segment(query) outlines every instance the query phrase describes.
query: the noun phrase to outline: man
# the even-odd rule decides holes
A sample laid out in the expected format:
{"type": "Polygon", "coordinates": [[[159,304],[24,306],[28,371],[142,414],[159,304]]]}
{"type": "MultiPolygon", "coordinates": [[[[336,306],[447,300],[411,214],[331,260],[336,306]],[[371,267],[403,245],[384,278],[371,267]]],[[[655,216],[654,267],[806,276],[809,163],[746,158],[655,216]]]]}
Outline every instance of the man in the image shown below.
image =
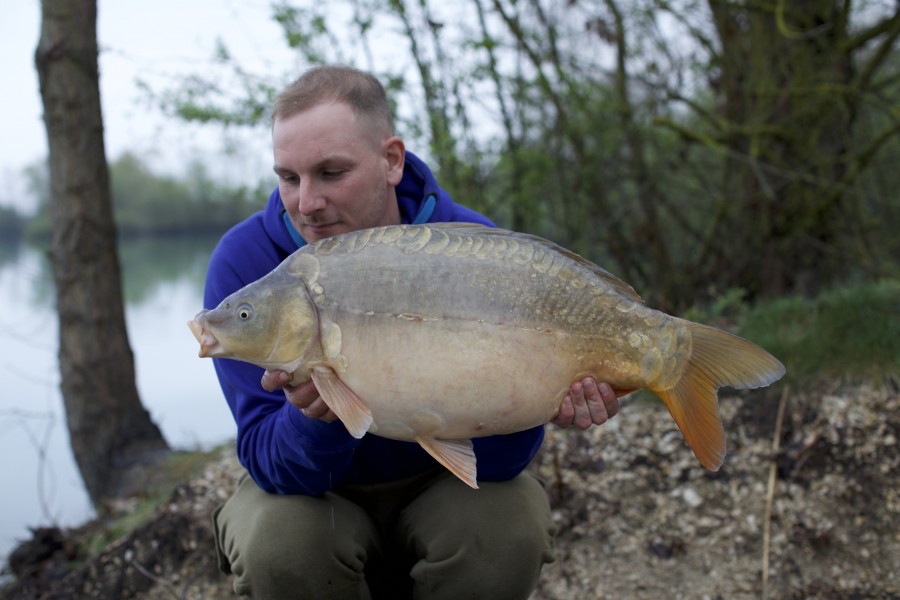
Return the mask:
{"type": "MultiPolygon", "coordinates": [[[[287,372],[267,372],[246,363],[215,358],[216,372],[237,424],[237,453],[249,475],[213,518],[221,569],[234,575],[234,589],[239,595],[270,600],[281,598],[527,598],[536,585],[542,564],[553,560],[553,530],[548,501],[540,482],[524,471],[543,441],[543,428],[474,440],[481,489],[472,490],[436,463],[416,444],[367,435],[355,440],[322,401],[312,382],[290,388],[287,372]]],[[[278,95],[273,108],[274,170],[280,182],[265,208],[225,234],[210,261],[204,304],[210,309],[232,292],[266,274],[301,245],[350,231],[389,224],[461,221],[493,225],[483,216],[452,201],[423,163],[394,135],[388,102],[381,84],[371,75],[345,67],[322,67],[307,72],[278,95]]],[[[573,383],[554,422],[561,427],[599,425],[619,410],[615,395],[609,386],[588,379],[573,383]]]]}

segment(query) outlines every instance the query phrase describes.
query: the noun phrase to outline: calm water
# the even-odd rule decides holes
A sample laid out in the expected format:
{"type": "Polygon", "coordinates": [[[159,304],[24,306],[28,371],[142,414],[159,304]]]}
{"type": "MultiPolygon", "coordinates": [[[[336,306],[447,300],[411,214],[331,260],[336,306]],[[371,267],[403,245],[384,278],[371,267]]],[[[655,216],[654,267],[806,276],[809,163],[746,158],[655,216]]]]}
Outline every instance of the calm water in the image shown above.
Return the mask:
{"type": "MultiPolygon", "coordinates": [[[[0,472],[6,488],[0,520],[0,557],[5,556],[17,540],[28,537],[27,527],[53,523],[65,526],[76,525],[94,515],[71,452],[59,384],[55,303],[50,264],[40,250],[26,245],[0,243],[0,399],[0,472]]],[[[218,387],[210,360],[197,358],[198,347],[185,322],[201,308],[203,284],[207,262],[216,240],[212,238],[125,241],[119,245],[125,289],[127,329],[135,360],[138,387],[143,403],[171,446],[181,448],[207,448],[234,437],[235,425],[218,387]]]]}

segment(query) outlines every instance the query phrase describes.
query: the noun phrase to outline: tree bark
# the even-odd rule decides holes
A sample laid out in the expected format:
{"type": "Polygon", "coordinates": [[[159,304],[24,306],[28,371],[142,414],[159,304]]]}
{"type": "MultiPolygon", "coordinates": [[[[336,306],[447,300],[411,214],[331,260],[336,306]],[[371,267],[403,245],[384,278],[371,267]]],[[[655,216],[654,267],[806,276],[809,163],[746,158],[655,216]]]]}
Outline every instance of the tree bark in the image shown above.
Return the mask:
{"type": "Polygon", "coordinates": [[[120,494],[130,466],[169,449],[161,433],[141,404],[136,385],[133,358],[126,331],[108,169],[105,154],[99,89],[98,50],[96,34],[97,0],[42,0],[42,30],[35,57],[39,79],[48,141],[51,188],[51,257],[59,319],[59,358],[62,392],[73,453],[94,506],[100,507],[104,500],[120,494]]]}
{"type": "Polygon", "coordinates": [[[848,158],[853,155],[853,126],[863,94],[854,90],[853,57],[847,52],[848,28],[841,2],[834,0],[807,0],[791,3],[726,2],[710,0],[710,6],[722,48],[721,61],[722,113],[733,129],[725,141],[733,152],[724,176],[735,208],[729,228],[744,235],[729,253],[721,255],[723,270],[730,270],[734,281],[757,282],[751,291],[775,295],[791,291],[815,292],[840,274],[846,259],[839,246],[847,215],[844,180],[848,158]]]}

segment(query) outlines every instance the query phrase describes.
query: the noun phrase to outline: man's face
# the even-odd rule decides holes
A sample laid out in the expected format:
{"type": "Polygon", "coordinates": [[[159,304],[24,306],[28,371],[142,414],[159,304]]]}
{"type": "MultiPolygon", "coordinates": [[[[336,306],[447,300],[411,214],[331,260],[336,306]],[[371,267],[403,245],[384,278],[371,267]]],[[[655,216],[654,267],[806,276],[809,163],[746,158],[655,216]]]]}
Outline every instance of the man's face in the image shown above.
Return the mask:
{"type": "Polygon", "coordinates": [[[372,126],[360,121],[349,106],[343,103],[325,103],[273,123],[274,172],[278,175],[280,195],[293,224],[304,239],[311,243],[338,234],[365,228],[401,223],[395,188],[402,177],[404,154],[403,142],[395,136],[378,135],[372,126]]]}

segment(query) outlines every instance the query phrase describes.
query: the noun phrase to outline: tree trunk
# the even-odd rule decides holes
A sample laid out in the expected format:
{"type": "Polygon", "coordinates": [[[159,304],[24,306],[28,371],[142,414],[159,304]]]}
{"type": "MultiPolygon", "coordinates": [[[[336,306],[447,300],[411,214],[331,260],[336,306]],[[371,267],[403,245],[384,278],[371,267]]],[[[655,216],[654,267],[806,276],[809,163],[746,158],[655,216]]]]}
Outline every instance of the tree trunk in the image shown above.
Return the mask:
{"type": "Polygon", "coordinates": [[[723,270],[730,270],[735,281],[756,282],[750,291],[775,295],[791,291],[813,292],[839,275],[847,259],[838,244],[846,218],[844,180],[852,144],[853,125],[861,93],[852,92],[854,74],[847,48],[847,23],[839,1],[812,0],[774,5],[713,0],[709,2],[722,48],[721,63],[722,113],[733,128],[727,142],[733,152],[725,173],[725,188],[731,192],[733,214],[728,226],[740,239],[733,239],[733,252],[721,256],[723,270]]]}
{"type": "Polygon", "coordinates": [[[61,388],[74,455],[93,503],[99,507],[104,499],[119,496],[130,466],[169,448],[140,401],[136,386],[133,358],[126,331],[108,169],[105,154],[100,100],[96,30],[96,0],[42,0],[42,30],[35,56],[49,147],[52,237],[50,253],[57,296],[61,388]]]}

